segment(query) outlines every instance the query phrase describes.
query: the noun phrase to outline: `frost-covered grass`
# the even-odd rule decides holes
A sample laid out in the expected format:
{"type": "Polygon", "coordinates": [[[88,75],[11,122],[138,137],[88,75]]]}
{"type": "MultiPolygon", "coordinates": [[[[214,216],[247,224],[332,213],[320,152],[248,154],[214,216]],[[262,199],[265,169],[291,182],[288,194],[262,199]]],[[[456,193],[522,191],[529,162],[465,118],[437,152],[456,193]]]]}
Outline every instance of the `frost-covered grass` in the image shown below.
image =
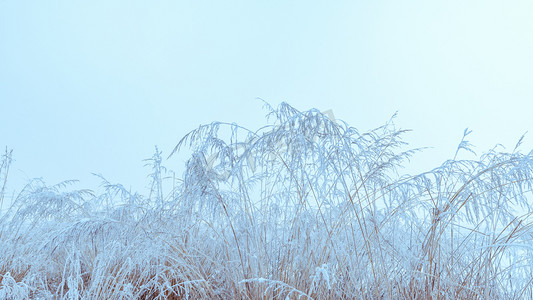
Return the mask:
{"type": "MultiPolygon", "coordinates": [[[[213,123],[194,130],[181,140],[175,150],[188,146],[193,151],[181,180],[161,165],[166,162],[158,150],[149,161],[151,190],[145,197],[103,179],[104,194],[96,195],[90,190],[73,190],[69,181],[50,187],[37,180],[30,182],[18,195],[9,209],[0,216],[0,299],[48,298],[83,299],[269,299],[273,298],[294,299],[533,299],[533,153],[489,151],[475,160],[460,160],[456,157],[425,173],[414,176],[399,176],[397,171],[416,150],[405,151],[401,130],[396,130],[392,122],[367,133],[361,133],[341,121],[334,122],[317,110],[299,112],[285,103],[276,109],[268,107],[271,124],[253,132],[234,124],[213,123]]],[[[11,153],[5,151],[0,170],[0,187],[7,177],[11,153]]],[[[459,154],[470,147],[464,138],[458,147],[459,154]]]]}

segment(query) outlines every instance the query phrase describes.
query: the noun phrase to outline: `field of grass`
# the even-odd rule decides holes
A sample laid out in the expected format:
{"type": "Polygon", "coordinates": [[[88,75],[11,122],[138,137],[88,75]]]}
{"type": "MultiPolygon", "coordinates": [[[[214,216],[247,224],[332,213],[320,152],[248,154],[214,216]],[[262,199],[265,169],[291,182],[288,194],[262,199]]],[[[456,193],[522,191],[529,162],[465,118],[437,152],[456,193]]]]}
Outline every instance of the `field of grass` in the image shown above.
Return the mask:
{"type": "MultiPolygon", "coordinates": [[[[70,181],[50,186],[39,180],[31,181],[15,198],[9,208],[0,214],[0,299],[379,299],[533,299],[533,152],[521,153],[518,146],[511,152],[488,151],[474,160],[460,160],[461,152],[470,150],[466,131],[455,158],[419,175],[400,175],[401,168],[417,150],[407,150],[402,138],[405,131],[397,130],[391,120],[378,129],[363,133],[341,121],[333,121],[317,110],[299,112],[285,103],[276,108],[268,107],[268,125],[254,132],[234,124],[214,123],[194,129],[180,141],[170,156],[186,146],[192,154],[180,179],[162,165],[171,162],[158,150],[146,162],[150,168],[151,192],[141,195],[102,178],[105,193],[97,194],[89,190],[74,190],[70,181]]],[[[0,164],[0,201],[4,200],[5,188],[12,153],[5,151],[0,164]]]]}

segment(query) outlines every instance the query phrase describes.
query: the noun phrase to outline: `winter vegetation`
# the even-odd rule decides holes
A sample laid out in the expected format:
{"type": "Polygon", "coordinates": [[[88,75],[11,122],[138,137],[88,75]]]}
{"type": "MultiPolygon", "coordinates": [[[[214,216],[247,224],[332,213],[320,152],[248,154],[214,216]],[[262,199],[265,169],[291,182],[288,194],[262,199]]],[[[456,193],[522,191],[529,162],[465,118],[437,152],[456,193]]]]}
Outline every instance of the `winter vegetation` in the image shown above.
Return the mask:
{"type": "MultiPolygon", "coordinates": [[[[254,131],[232,124],[215,122],[195,129],[182,138],[168,157],[158,150],[146,162],[150,170],[150,192],[143,196],[102,178],[104,193],[74,189],[70,181],[50,186],[39,180],[30,181],[14,198],[11,205],[0,214],[0,299],[423,299],[533,299],[533,152],[520,153],[520,141],[512,152],[503,152],[495,148],[471,160],[458,159],[472,149],[467,140],[468,130],[459,145],[455,158],[419,175],[403,175],[400,170],[418,150],[408,149],[402,138],[405,131],[396,129],[393,120],[374,130],[363,133],[339,120],[334,120],[317,110],[299,111],[284,103],[276,108],[268,107],[267,126],[254,131]],[[174,154],[182,148],[190,148],[191,154],[181,179],[163,165],[171,162],[174,154]]],[[[12,153],[6,150],[0,161],[0,202],[4,200],[12,153]]]]}

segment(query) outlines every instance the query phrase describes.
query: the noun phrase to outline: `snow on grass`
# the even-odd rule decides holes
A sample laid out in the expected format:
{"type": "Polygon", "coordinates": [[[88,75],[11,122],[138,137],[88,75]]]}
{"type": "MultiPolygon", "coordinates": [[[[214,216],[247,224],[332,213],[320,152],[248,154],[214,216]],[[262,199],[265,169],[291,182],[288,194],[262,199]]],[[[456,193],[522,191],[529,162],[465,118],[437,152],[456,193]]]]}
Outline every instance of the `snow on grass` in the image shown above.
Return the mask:
{"type": "MultiPolygon", "coordinates": [[[[336,121],[316,110],[300,112],[285,103],[276,109],[269,107],[269,124],[255,132],[234,124],[214,122],[192,131],[180,141],[170,156],[185,146],[193,150],[182,179],[175,179],[162,164],[169,163],[158,149],[148,161],[151,191],[144,196],[102,179],[103,194],[73,189],[70,180],[50,187],[40,180],[33,180],[19,193],[11,206],[0,215],[0,298],[5,299],[259,299],[329,299],[338,298],[377,299],[423,299],[432,298],[457,299],[516,299],[533,298],[533,152],[522,154],[517,148],[510,152],[491,150],[474,160],[458,160],[463,150],[470,151],[467,129],[454,158],[427,172],[416,175],[400,175],[400,169],[417,150],[407,150],[401,136],[407,131],[396,129],[392,120],[372,131],[363,133],[341,121],[336,121]]],[[[5,151],[0,168],[1,199],[2,201],[12,153],[5,151]]]]}

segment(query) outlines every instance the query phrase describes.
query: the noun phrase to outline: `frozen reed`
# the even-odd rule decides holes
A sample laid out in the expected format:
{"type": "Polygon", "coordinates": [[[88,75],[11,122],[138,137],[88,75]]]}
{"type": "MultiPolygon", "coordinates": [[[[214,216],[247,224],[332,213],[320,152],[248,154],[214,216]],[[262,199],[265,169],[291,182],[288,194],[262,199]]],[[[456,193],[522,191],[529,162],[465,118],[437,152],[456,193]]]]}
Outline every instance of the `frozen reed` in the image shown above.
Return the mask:
{"type": "MultiPolygon", "coordinates": [[[[50,186],[39,180],[32,181],[16,196],[11,206],[0,215],[0,299],[418,299],[533,299],[533,153],[523,154],[516,148],[511,152],[491,150],[473,160],[460,160],[461,152],[470,150],[466,131],[455,158],[419,175],[401,175],[401,168],[417,150],[407,149],[402,137],[406,131],[396,129],[392,120],[377,129],[363,133],[341,121],[332,120],[317,110],[299,111],[284,103],[277,108],[268,107],[268,124],[256,132],[233,124],[215,122],[193,130],[180,141],[169,157],[185,146],[193,151],[181,180],[164,167],[167,162],[158,149],[147,161],[151,190],[144,196],[101,178],[105,192],[98,195],[91,191],[73,189],[70,181],[50,186]]],[[[4,197],[4,189],[12,154],[6,150],[0,166],[1,201],[4,197]]]]}

